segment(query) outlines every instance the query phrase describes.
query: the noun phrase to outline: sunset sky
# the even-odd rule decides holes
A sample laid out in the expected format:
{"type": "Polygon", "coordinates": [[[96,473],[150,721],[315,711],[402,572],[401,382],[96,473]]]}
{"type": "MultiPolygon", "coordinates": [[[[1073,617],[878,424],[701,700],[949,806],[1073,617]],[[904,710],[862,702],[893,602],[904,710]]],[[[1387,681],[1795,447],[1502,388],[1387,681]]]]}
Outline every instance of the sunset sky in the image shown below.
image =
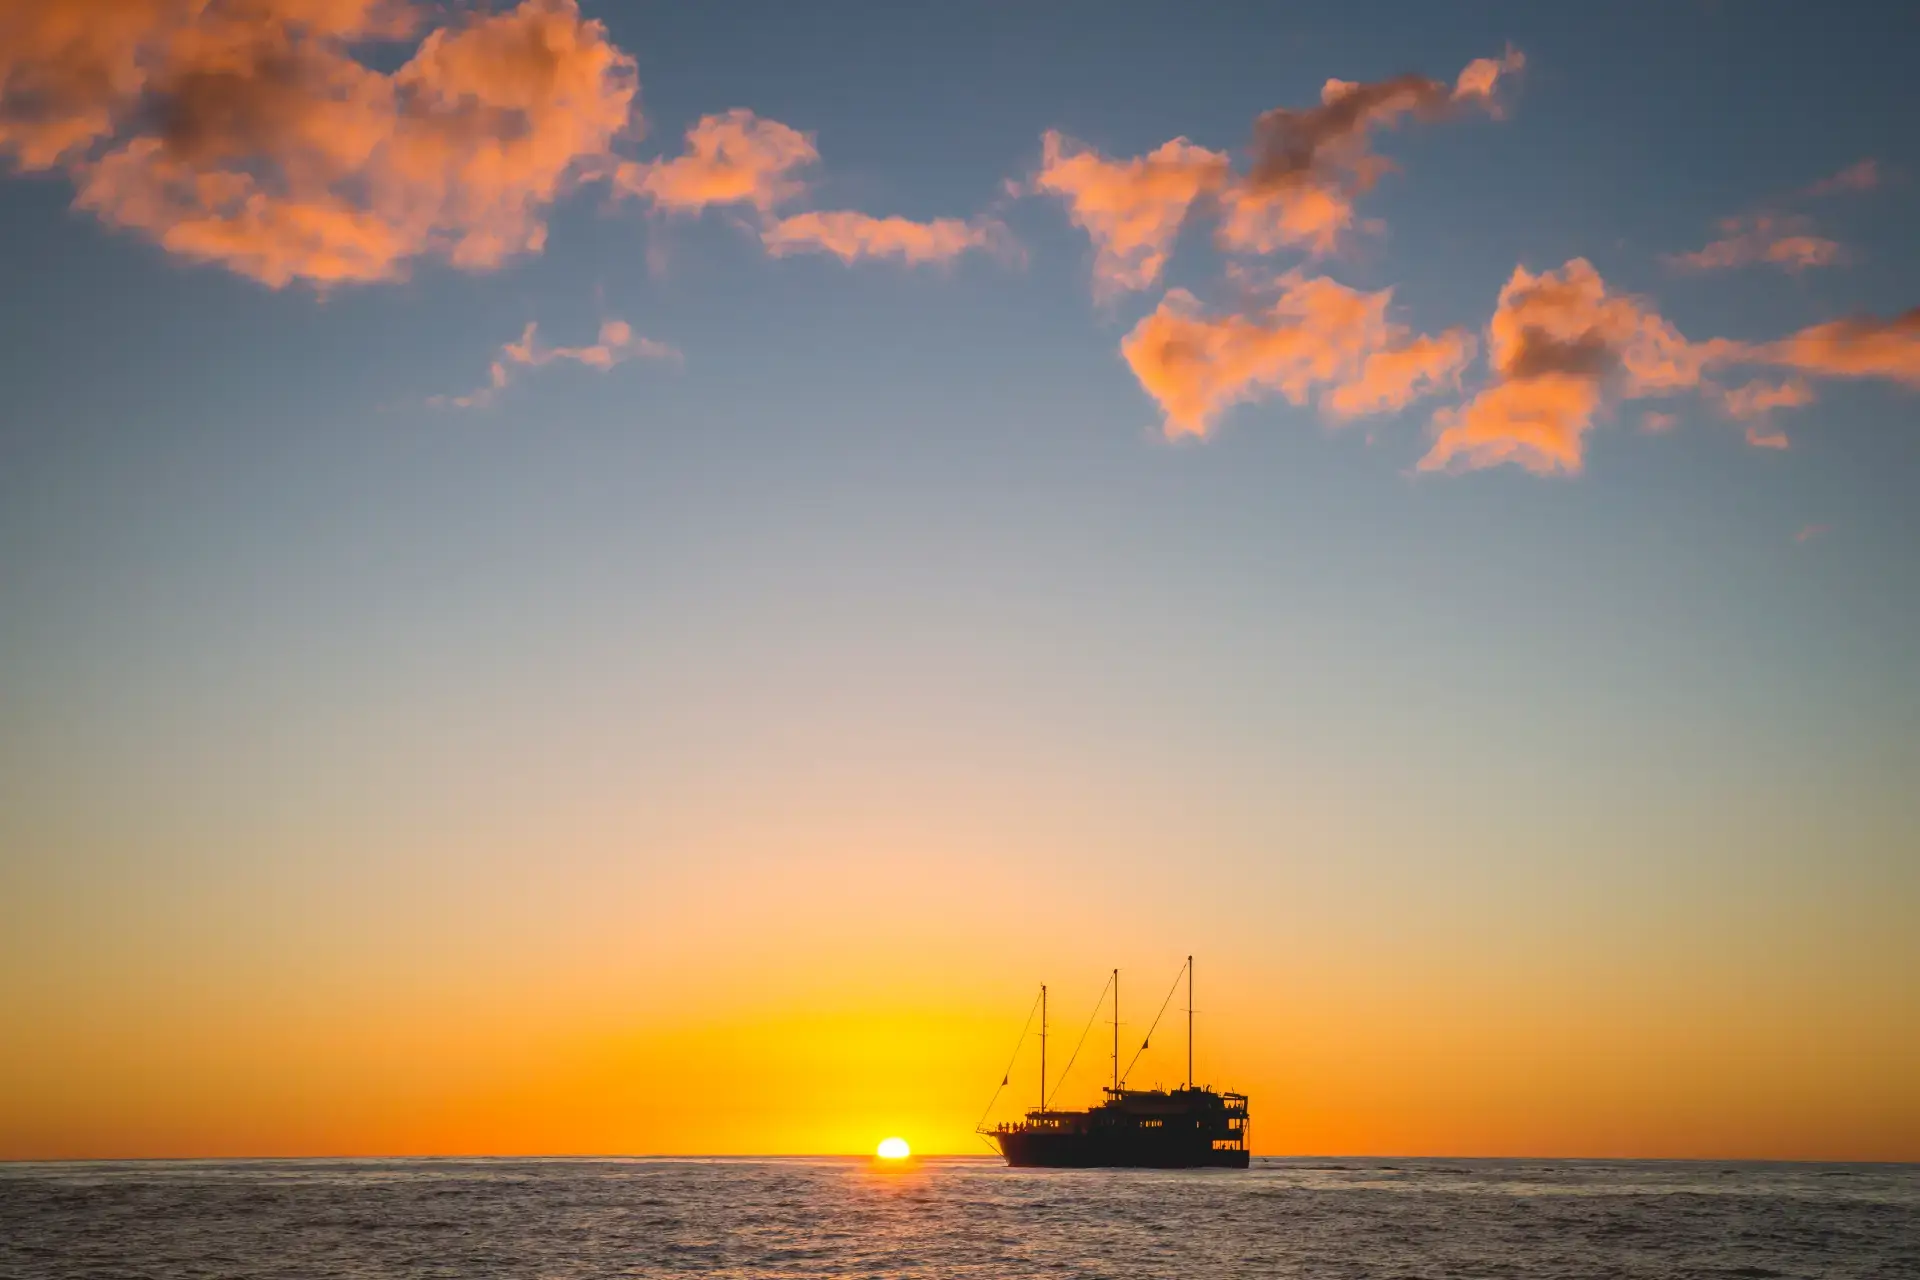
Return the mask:
{"type": "MultiPolygon", "coordinates": [[[[1051,984],[1057,1068],[1112,966],[1123,968],[1123,1040],[1136,1042],[1187,953],[1198,955],[1199,1078],[1251,1093],[1255,1152],[1920,1159],[1920,86],[1920,8],[1895,5],[1368,5],[410,4],[403,0],[0,0],[0,1158],[467,1153],[857,1152],[896,1132],[920,1151],[966,1152],[1040,981],[1051,984]]],[[[1109,1065],[1099,1022],[1059,1098],[1090,1100],[1109,1065]]],[[[1178,1081],[1182,1037],[1162,1032],[1132,1083],[1178,1081]]],[[[1035,1101],[1030,1043],[993,1118],[1035,1101]]]]}

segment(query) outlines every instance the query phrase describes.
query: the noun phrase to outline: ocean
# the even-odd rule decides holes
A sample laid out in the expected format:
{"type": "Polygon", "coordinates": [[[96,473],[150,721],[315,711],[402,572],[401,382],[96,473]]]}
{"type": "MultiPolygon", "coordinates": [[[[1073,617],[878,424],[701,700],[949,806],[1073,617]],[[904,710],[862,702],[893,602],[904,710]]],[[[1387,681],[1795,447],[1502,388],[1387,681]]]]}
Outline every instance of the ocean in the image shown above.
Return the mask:
{"type": "Polygon", "coordinates": [[[426,1277],[469,1280],[701,1275],[721,1277],[1033,1277],[1196,1278],[1619,1277],[1673,1278],[1920,1277],[1920,1166],[1498,1160],[1264,1160],[1241,1172],[1010,1170],[989,1159],[929,1159],[899,1169],[841,1159],[493,1159],[0,1164],[0,1277],[12,1280],[87,1278],[426,1277]]]}

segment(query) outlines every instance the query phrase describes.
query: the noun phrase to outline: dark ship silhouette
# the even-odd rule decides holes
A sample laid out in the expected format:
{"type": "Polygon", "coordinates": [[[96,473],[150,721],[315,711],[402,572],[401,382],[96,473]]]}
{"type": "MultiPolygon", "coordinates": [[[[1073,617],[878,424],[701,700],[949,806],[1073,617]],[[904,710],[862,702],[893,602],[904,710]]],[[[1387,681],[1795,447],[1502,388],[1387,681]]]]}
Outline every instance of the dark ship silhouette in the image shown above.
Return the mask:
{"type": "MultiPolygon", "coordinates": [[[[1193,964],[1191,955],[1183,969],[1188,988],[1187,1083],[1169,1091],[1126,1089],[1119,1058],[1119,970],[1109,978],[1113,999],[1113,1084],[1103,1087],[1104,1102],[1083,1111],[1049,1108],[1046,1086],[1046,986],[1039,993],[1041,1106],[1018,1121],[978,1130],[997,1144],[1008,1165],[1016,1167],[1148,1167],[1152,1168],[1249,1167],[1247,1095],[1217,1091],[1193,1084],[1193,964]]],[[[1159,1020],[1157,1016],[1133,1061],[1148,1047],[1159,1020]]]]}

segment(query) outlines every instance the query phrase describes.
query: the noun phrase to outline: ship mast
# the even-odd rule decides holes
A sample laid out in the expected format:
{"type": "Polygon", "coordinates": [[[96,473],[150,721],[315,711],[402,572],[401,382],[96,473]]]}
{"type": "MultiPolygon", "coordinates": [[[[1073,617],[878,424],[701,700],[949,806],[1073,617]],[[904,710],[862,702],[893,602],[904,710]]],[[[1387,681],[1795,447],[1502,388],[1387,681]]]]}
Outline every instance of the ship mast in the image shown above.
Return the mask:
{"type": "Polygon", "coordinates": [[[1046,1106],[1046,1047],[1047,1029],[1046,1000],[1047,988],[1043,983],[1040,990],[1041,1006],[1040,1049],[1040,1111],[1044,1113],[1046,1106]]]}
{"type": "Polygon", "coordinates": [[[1193,958],[1190,954],[1187,961],[1188,995],[1188,1058],[1187,1089],[1192,1090],[1194,1073],[1193,1068],[1193,958]]]}
{"type": "Polygon", "coordinates": [[[1113,1092],[1118,1093],[1120,1089],[1118,1054],[1118,1040],[1119,1018],[1118,1001],[1119,971],[1116,967],[1113,971],[1113,1092]]]}

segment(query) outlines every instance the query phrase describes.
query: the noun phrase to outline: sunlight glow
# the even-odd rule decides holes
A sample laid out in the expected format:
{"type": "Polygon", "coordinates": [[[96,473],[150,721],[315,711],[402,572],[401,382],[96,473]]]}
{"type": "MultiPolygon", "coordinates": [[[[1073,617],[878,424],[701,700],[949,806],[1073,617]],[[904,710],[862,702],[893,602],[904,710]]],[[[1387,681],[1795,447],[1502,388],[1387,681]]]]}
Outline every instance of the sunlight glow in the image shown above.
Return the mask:
{"type": "Polygon", "coordinates": [[[898,1160],[907,1158],[911,1153],[908,1143],[900,1137],[888,1137],[879,1144],[876,1153],[880,1159],[898,1160]]]}

